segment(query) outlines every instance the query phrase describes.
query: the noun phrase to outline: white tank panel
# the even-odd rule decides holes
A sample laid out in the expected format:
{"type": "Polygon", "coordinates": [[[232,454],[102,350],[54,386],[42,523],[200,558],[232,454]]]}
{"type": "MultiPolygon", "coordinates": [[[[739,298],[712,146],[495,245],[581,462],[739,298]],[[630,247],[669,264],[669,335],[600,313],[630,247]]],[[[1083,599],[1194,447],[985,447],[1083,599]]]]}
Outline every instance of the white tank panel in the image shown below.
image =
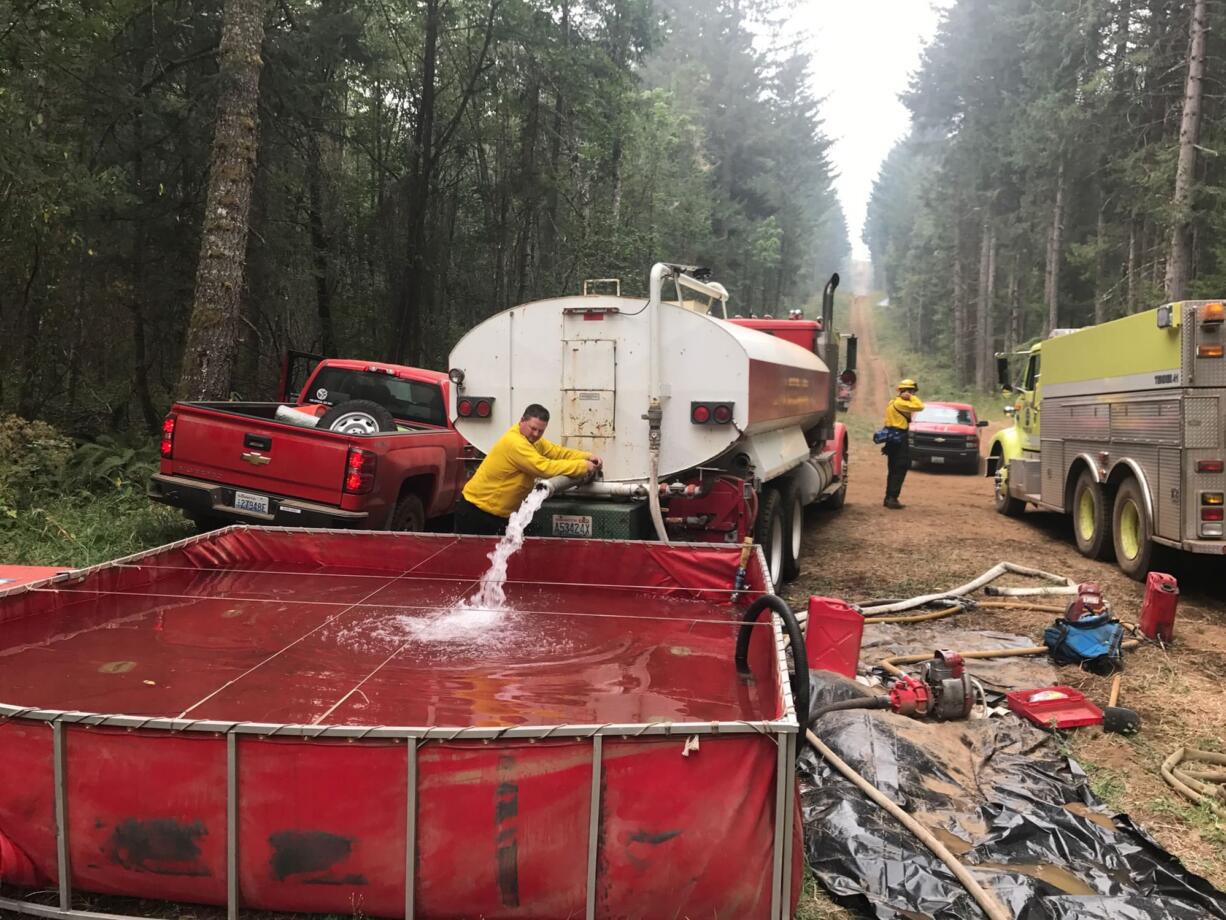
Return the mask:
{"type": "MultiPolygon", "coordinates": [[[[538,301],[504,310],[472,329],[454,346],[448,367],[464,371],[463,392],[453,391],[451,414],[462,436],[486,453],[531,402],[543,404],[552,415],[545,439],[595,453],[604,459],[604,479],[611,481],[645,480],[649,472],[648,429],[650,319],[643,300],[605,296],[581,296],[538,301]],[[491,418],[457,418],[455,407],[458,398],[494,397],[491,418]]],[[[828,370],[816,355],[793,343],[718,320],[673,304],[660,304],[660,371],[662,406],[660,476],[666,476],[699,466],[724,453],[743,437],[779,429],[812,427],[828,408],[828,370]],[[693,401],[734,403],[733,424],[691,424],[690,409],[693,401]]]]}

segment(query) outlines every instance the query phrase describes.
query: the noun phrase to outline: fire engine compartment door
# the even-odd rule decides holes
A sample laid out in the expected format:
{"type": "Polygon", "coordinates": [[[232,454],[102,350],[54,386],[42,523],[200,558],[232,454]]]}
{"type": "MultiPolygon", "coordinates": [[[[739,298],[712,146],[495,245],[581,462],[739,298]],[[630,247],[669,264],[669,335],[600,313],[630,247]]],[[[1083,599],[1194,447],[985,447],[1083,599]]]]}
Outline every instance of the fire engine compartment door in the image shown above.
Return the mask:
{"type": "Polygon", "coordinates": [[[563,420],[562,433],[566,446],[598,452],[615,437],[616,341],[609,339],[564,339],[562,370],[563,420]]]}

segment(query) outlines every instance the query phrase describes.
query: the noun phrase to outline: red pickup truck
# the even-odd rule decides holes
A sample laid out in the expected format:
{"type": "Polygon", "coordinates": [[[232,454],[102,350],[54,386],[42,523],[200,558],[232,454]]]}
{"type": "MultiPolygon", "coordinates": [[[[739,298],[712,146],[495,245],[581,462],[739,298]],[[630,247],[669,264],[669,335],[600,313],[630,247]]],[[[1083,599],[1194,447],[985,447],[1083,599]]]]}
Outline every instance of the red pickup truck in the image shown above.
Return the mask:
{"type": "Polygon", "coordinates": [[[398,365],[293,355],[282,374],[281,402],[176,402],[163,422],[160,469],[147,488],[151,499],[180,508],[203,529],[232,522],[339,528],[421,530],[432,520],[450,513],[467,477],[466,464],[471,449],[448,421],[449,381],[446,374],[398,365]],[[296,360],[311,359],[304,385],[292,406],[284,403],[296,360]]]}

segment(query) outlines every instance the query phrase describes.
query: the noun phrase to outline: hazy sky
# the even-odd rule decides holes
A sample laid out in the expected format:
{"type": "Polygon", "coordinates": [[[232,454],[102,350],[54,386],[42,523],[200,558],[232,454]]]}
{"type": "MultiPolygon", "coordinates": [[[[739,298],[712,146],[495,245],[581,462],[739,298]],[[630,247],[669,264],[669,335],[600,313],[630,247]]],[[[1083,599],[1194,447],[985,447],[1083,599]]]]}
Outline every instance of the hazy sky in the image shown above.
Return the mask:
{"type": "Polygon", "coordinates": [[[826,100],[823,107],[827,133],[834,141],[832,160],[839,175],[836,186],[846,214],[854,255],[867,259],[868,252],[861,239],[866,204],[881,161],[892,146],[909,128],[909,114],[898,98],[918,64],[922,48],[934,33],[940,12],[951,0],[799,0],[796,26],[810,34],[815,91],[826,100]]]}

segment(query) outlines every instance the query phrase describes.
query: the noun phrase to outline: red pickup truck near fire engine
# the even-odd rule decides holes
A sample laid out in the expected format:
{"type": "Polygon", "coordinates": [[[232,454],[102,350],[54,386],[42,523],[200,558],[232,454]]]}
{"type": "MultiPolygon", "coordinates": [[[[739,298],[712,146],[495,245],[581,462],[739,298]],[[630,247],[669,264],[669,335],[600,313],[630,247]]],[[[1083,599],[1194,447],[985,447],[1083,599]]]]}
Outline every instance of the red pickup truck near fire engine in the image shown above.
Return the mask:
{"type": "Polygon", "coordinates": [[[450,513],[466,478],[467,445],[448,420],[449,382],[445,374],[411,367],[358,360],[317,359],[293,405],[285,405],[293,358],[282,375],[281,402],[176,402],[163,422],[160,469],[148,485],[150,498],[180,508],[202,528],[235,522],[338,528],[423,530],[430,520],[450,513]]]}

